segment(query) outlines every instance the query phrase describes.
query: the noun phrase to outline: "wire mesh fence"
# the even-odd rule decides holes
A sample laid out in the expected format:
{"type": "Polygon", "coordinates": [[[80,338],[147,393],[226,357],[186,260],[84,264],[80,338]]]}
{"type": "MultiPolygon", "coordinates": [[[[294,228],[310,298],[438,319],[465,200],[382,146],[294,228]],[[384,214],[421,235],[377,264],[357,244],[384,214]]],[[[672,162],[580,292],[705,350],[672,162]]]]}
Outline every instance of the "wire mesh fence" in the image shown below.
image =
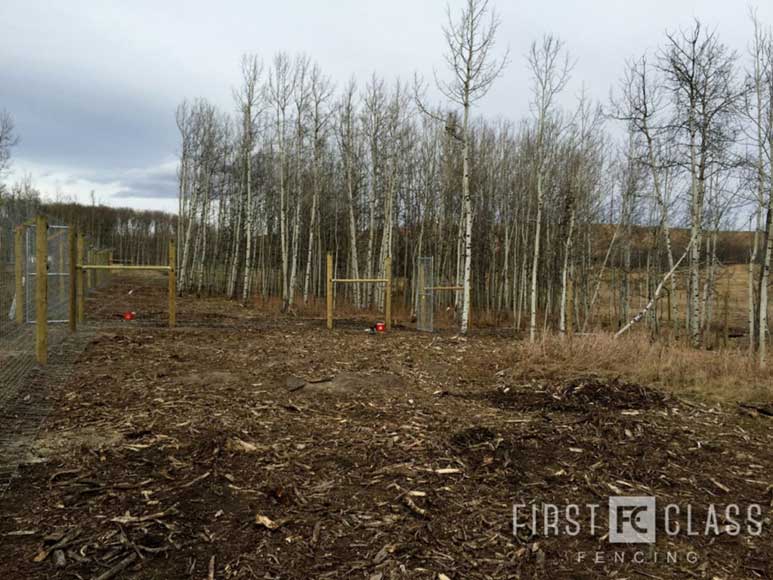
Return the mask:
{"type": "Polygon", "coordinates": [[[105,266],[112,264],[114,270],[107,269],[87,270],[84,283],[86,296],[84,317],[86,322],[104,324],[109,323],[160,326],[170,324],[170,306],[169,295],[170,277],[175,275],[166,269],[169,265],[168,260],[164,263],[151,266],[142,266],[130,263],[113,264],[110,251],[94,251],[87,253],[84,263],[93,266],[105,266]]]}
{"type": "Polygon", "coordinates": [[[169,311],[168,300],[164,291],[168,286],[168,273],[153,271],[114,272],[110,277],[110,284],[93,288],[86,297],[86,322],[103,324],[108,323],[155,325],[169,325],[169,311]]]}
{"type": "MultiPolygon", "coordinates": [[[[69,322],[70,281],[69,227],[61,225],[49,225],[48,229],[46,253],[47,261],[46,269],[47,285],[47,320],[49,324],[63,324],[69,322]]],[[[25,284],[25,303],[24,307],[27,323],[35,323],[37,319],[36,293],[38,280],[37,273],[37,226],[32,225],[25,228],[24,242],[25,270],[24,274],[25,284]]]]}
{"type": "Polygon", "coordinates": [[[417,303],[416,307],[417,319],[417,330],[428,332],[433,332],[434,309],[433,270],[433,257],[418,257],[417,286],[417,303]]]}
{"type": "MultiPolygon", "coordinates": [[[[109,270],[88,270],[86,273],[86,288],[89,293],[93,293],[95,289],[103,288],[109,284],[112,278],[112,272],[109,270]]],[[[111,250],[100,250],[95,246],[91,246],[88,250],[84,258],[83,263],[87,265],[100,266],[107,266],[112,264],[112,254],[111,250]]]]}
{"type": "Polygon", "coordinates": [[[100,247],[63,225],[49,223],[42,218],[19,223],[18,214],[12,217],[0,210],[0,496],[8,486],[52,403],[47,394],[49,386],[64,378],[88,339],[98,327],[107,322],[173,325],[176,320],[176,296],[174,246],[170,245],[169,264],[146,267],[123,263],[113,264],[111,251],[100,247]],[[71,333],[83,322],[98,323],[82,325],[77,334],[71,333]],[[112,274],[117,265],[119,274],[112,274]]]}
{"type": "Polygon", "coordinates": [[[0,217],[0,341],[17,328],[15,317],[16,307],[14,303],[15,295],[15,281],[14,228],[11,224],[0,217]]]}
{"type": "Polygon", "coordinates": [[[49,348],[57,347],[67,334],[67,323],[70,317],[70,261],[69,228],[60,224],[46,225],[45,239],[46,247],[39,253],[37,223],[30,220],[20,223],[7,215],[0,215],[0,406],[18,394],[24,383],[25,378],[43,353],[47,353],[49,348]],[[45,340],[41,341],[37,323],[39,272],[39,260],[45,260],[46,294],[43,303],[46,309],[45,340]]]}
{"type": "Polygon", "coordinates": [[[31,326],[27,324],[24,308],[23,291],[26,280],[24,276],[25,257],[23,243],[23,230],[20,224],[5,216],[0,215],[0,407],[15,394],[22,379],[35,364],[35,349],[34,336],[31,326]]]}
{"type": "Polygon", "coordinates": [[[66,334],[69,326],[73,331],[77,323],[132,322],[153,325],[175,325],[176,301],[174,259],[174,246],[171,245],[167,263],[150,266],[112,262],[112,250],[101,248],[81,235],[75,236],[68,226],[48,223],[43,219],[18,222],[18,217],[0,213],[0,405],[6,393],[16,388],[27,371],[38,361],[45,362],[48,346],[56,346],[66,334]],[[45,315],[40,314],[39,309],[46,309],[45,315]],[[45,232],[37,231],[45,226],[45,232]]]}

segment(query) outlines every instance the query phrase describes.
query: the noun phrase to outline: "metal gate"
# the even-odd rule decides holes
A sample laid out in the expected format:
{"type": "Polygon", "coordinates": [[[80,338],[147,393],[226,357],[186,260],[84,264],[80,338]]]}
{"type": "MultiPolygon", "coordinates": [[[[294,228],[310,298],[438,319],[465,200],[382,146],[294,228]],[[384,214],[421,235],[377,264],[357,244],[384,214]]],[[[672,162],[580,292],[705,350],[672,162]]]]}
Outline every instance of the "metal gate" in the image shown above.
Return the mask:
{"type": "MultiPolygon", "coordinates": [[[[48,323],[66,323],[69,319],[69,298],[70,286],[69,277],[70,261],[68,239],[69,228],[67,226],[49,225],[47,240],[48,246],[47,251],[48,261],[47,265],[48,289],[48,323]]],[[[26,228],[25,251],[25,282],[26,322],[31,323],[36,323],[36,303],[35,299],[37,278],[36,267],[36,226],[32,225],[26,228]]]]}
{"type": "Polygon", "coordinates": [[[417,331],[433,332],[434,299],[433,268],[433,257],[418,257],[417,286],[417,302],[416,306],[417,320],[417,331]]]}

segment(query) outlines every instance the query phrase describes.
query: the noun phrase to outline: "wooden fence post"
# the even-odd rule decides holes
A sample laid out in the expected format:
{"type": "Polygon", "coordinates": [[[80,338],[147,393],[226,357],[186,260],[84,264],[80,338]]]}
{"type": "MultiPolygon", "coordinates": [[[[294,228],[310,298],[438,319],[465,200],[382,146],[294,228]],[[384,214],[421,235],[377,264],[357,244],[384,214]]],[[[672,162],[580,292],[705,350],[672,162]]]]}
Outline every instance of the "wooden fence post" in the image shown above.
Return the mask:
{"type": "Polygon", "coordinates": [[[68,233],[69,256],[69,329],[71,333],[75,333],[77,329],[78,315],[78,286],[77,282],[78,278],[78,252],[77,247],[78,238],[76,228],[70,227],[68,233]]]}
{"type": "Polygon", "coordinates": [[[48,286],[48,228],[47,219],[43,216],[38,216],[36,222],[36,356],[38,363],[42,365],[47,363],[48,286]]]}
{"type": "Polygon", "coordinates": [[[569,337],[570,341],[574,333],[574,279],[571,274],[568,274],[566,282],[566,333],[569,337]]]}
{"type": "Polygon", "coordinates": [[[419,326],[424,326],[427,306],[426,299],[426,275],[425,269],[420,263],[419,265],[417,275],[418,280],[417,285],[418,300],[415,302],[414,308],[416,312],[417,330],[419,326]]]}
{"type": "Polygon", "coordinates": [[[174,240],[169,240],[168,261],[170,269],[168,273],[169,279],[169,324],[170,328],[176,327],[176,248],[174,240]]]}
{"type": "MultiPolygon", "coordinates": [[[[89,270],[90,282],[90,288],[98,288],[100,284],[101,271],[97,270],[95,271],[89,270]]],[[[101,265],[101,260],[102,252],[97,250],[91,250],[89,263],[95,265],[101,265]]]]}
{"type": "MultiPolygon", "coordinates": [[[[87,270],[87,290],[91,290],[94,285],[94,279],[93,270],[87,270]]],[[[95,263],[94,258],[94,251],[90,248],[87,253],[87,261],[88,265],[92,265],[95,263]]]]}
{"type": "Polygon", "coordinates": [[[724,294],[724,311],[723,334],[723,347],[727,348],[729,340],[729,307],[730,281],[728,277],[728,286],[724,294]]]}
{"type": "Polygon", "coordinates": [[[333,291],[333,255],[329,251],[327,255],[326,282],[326,306],[327,328],[331,331],[333,328],[333,298],[334,300],[333,291]]]}
{"type": "Polygon", "coordinates": [[[392,302],[391,304],[392,296],[392,258],[388,256],[385,259],[385,263],[384,267],[386,280],[385,285],[385,322],[387,331],[391,330],[392,320],[392,302]]]}
{"type": "Polygon", "coordinates": [[[16,306],[15,319],[18,325],[24,324],[25,320],[25,298],[24,294],[25,256],[23,245],[25,230],[23,226],[18,226],[15,231],[15,236],[14,240],[15,248],[15,300],[16,306]]]}
{"type": "Polygon", "coordinates": [[[82,233],[78,233],[77,238],[77,266],[78,270],[77,275],[77,318],[79,323],[84,322],[85,310],[85,278],[86,274],[82,267],[84,264],[84,251],[85,241],[82,233]]]}

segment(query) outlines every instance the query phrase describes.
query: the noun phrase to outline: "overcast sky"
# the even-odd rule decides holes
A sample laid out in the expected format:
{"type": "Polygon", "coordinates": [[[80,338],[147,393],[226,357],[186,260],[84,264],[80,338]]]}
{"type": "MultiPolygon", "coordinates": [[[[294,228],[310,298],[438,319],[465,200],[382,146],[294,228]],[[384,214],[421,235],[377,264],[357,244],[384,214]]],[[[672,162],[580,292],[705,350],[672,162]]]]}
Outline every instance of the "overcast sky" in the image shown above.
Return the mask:
{"type": "MultiPolygon", "coordinates": [[[[276,51],[307,52],[340,87],[352,74],[364,81],[373,71],[385,78],[411,78],[416,71],[431,80],[433,68],[443,75],[441,24],[445,17],[445,0],[222,0],[218,2],[194,0],[66,0],[0,0],[0,105],[14,116],[21,142],[15,150],[11,180],[28,173],[46,196],[65,195],[88,201],[91,189],[102,204],[175,210],[177,137],[173,111],[183,98],[205,97],[224,108],[233,110],[232,87],[238,82],[239,55],[253,51],[268,60],[276,51]]],[[[646,3],[621,0],[492,0],[501,16],[500,49],[510,46],[511,62],[492,91],[478,106],[478,114],[519,119],[528,114],[529,82],[524,57],[531,41],[548,32],[561,36],[577,63],[567,98],[573,98],[584,84],[592,96],[605,102],[627,59],[657,48],[667,30],[688,26],[696,16],[718,31],[722,40],[745,56],[750,35],[748,4],[741,0],[650,0],[646,3]]],[[[773,25],[773,1],[756,4],[764,23],[773,25]]],[[[463,0],[451,0],[452,10],[463,0]]]]}

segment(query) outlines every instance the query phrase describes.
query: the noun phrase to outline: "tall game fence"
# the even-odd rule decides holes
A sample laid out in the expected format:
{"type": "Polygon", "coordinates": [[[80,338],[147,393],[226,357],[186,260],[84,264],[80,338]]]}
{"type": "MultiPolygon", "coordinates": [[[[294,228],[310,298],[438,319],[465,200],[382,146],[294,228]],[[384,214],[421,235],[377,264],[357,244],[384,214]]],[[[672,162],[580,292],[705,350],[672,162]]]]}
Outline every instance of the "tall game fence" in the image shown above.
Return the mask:
{"type": "Polygon", "coordinates": [[[63,378],[62,374],[77,350],[78,343],[63,340],[83,323],[101,323],[111,320],[120,323],[129,310],[139,310],[146,322],[162,321],[172,327],[176,322],[176,277],[174,244],[170,244],[168,264],[151,266],[113,263],[111,250],[100,247],[67,225],[51,223],[44,215],[33,219],[0,211],[0,496],[7,486],[24,454],[23,441],[30,442],[50,407],[46,384],[63,378]],[[142,297],[148,289],[161,283],[168,287],[166,309],[163,298],[150,307],[142,297]],[[50,352],[60,364],[52,365],[40,375],[32,372],[37,365],[45,366],[50,352]]]}
{"type": "Polygon", "coordinates": [[[95,248],[86,237],[76,235],[72,228],[63,224],[50,223],[45,218],[29,219],[21,223],[6,215],[0,213],[0,412],[6,401],[17,395],[25,377],[36,363],[46,363],[49,348],[58,346],[67,335],[67,329],[74,330],[78,321],[82,321],[86,303],[110,281],[110,251],[95,248]],[[78,293],[82,309],[78,312],[78,293]]]}
{"type": "Polygon", "coordinates": [[[13,303],[15,295],[15,268],[14,245],[14,228],[0,216],[0,340],[5,339],[11,332],[16,330],[15,320],[15,304],[13,303]]]}
{"type": "MultiPolygon", "coordinates": [[[[49,224],[47,234],[47,245],[45,253],[47,260],[46,268],[47,286],[47,323],[52,324],[66,324],[69,320],[70,275],[69,226],[49,224]]],[[[33,324],[37,322],[37,287],[38,283],[37,264],[38,249],[37,244],[37,225],[30,225],[24,229],[24,281],[25,293],[24,308],[26,323],[33,324]]]]}
{"type": "Polygon", "coordinates": [[[435,328],[434,313],[435,308],[438,304],[443,305],[444,297],[457,296],[463,291],[463,286],[451,284],[438,284],[434,270],[434,257],[419,257],[417,263],[415,301],[416,323],[418,331],[433,332],[435,328]]]}
{"type": "Polygon", "coordinates": [[[68,239],[70,230],[67,226],[29,220],[22,223],[16,223],[6,216],[0,216],[0,409],[4,402],[17,394],[24,377],[37,361],[42,362],[41,352],[60,343],[66,334],[65,328],[69,319],[71,265],[68,239]],[[40,343],[39,321],[44,321],[45,341],[40,343]],[[41,303],[46,310],[45,314],[38,318],[38,310],[41,303]],[[38,228],[41,223],[45,229],[39,236],[38,228]],[[45,277],[45,284],[40,284],[40,276],[45,277]]]}
{"type": "Polygon", "coordinates": [[[35,346],[33,328],[28,324],[24,308],[26,300],[24,293],[27,280],[25,276],[27,258],[24,245],[24,225],[15,223],[7,217],[0,215],[0,409],[6,400],[13,396],[22,378],[35,364],[35,346]]]}

